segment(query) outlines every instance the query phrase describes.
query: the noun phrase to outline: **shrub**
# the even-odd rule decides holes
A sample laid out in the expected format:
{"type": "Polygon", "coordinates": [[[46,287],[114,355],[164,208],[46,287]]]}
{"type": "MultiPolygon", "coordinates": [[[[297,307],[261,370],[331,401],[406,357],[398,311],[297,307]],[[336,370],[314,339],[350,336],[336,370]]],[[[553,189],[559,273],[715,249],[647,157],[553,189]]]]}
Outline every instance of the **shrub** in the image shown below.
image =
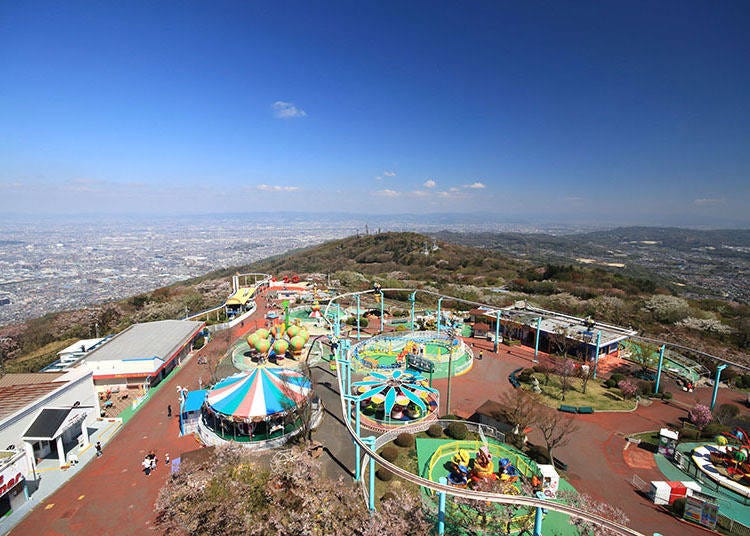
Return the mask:
{"type": "Polygon", "coordinates": [[[696,440],[700,439],[701,435],[701,431],[696,429],[690,428],[684,428],[680,433],[681,439],[686,440],[696,440]]]}
{"type": "Polygon", "coordinates": [[[671,400],[673,397],[673,393],[668,391],[666,391],[662,393],[662,399],[665,400],[671,400]]]}
{"type": "Polygon", "coordinates": [[[735,385],[739,388],[743,389],[746,388],[750,388],[750,374],[744,374],[742,375],[738,375],[735,379],[735,385]]]}
{"type": "Polygon", "coordinates": [[[403,432],[397,436],[394,442],[398,447],[408,448],[414,446],[415,442],[415,439],[413,435],[407,432],[403,432]]]}
{"type": "Polygon", "coordinates": [[[428,428],[427,433],[427,435],[433,438],[438,438],[442,437],[443,433],[443,430],[441,425],[436,423],[437,424],[433,424],[428,428]]]}
{"type": "Polygon", "coordinates": [[[468,435],[468,429],[464,423],[460,422],[454,422],[450,423],[446,430],[447,435],[454,439],[459,440],[465,439],[468,435]]]}
{"type": "Polygon", "coordinates": [[[380,453],[381,457],[390,462],[394,462],[398,457],[399,454],[398,449],[392,446],[385,446],[380,453]]]}
{"type": "Polygon", "coordinates": [[[390,471],[382,467],[377,469],[376,474],[377,478],[380,480],[385,482],[393,479],[395,475],[390,471]]]}
{"type": "Polygon", "coordinates": [[[528,451],[529,457],[536,462],[542,464],[546,464],[550,463],[549,455],[547,451],[543,446],[539,445],[531,445],[528,451]]]}
{"type": "Polygon", "coordinates": [[[392,492],[389,491],[384,494],[380,499],[381,503],[386,501],[393,500],[398,498],[396,494],[392,492]]]}
{"type": "Polygon", "coordinates": [[[456,415],[453,414],[449,414],[442,417],[443,420],[461,420],[461,418],[456,415]]]}
{"type": "Polygon", "coordinates": [[[682,518],[684,514],[686,502],[686,498],[677,498],[671,506],[672,512],[678,517],[682,518]]]}
{"type": "Polygon", "coordinates": [[[624,397],[628,399],[633,397],[638,392],[638,388],[635,384],[628,380],[621,380],[618,385],[624,397]]]}
{"type": "Polygon", "coordinates": [[[712,438],[724,432],[731,432],[731,427],[717,422],[713,422],[707,425],[706,425],[702,432],[703,437],[712,438]]]}
{"type": "Polygon", "coordinates": [[[655,387],[655,382],[652,382],[644,380],[640,380],[636,382],[638,394],[642,396],[649,396],[653,395],[655,387]]]}
{"type": "Polygon", "coordinates": [[[615,385],[626,378],[624,374],[618,373],[613,373],[610,377],[611,380],[614,380],[615,384],[615,385]]]}
{"type": "Polygon", "coordinates": [[[722,424],[728,424],[739,416],[740,412],[740,408],[737,405],[729,403],[724,403],[719,405],[714,414],[716,421],[722,424]]]}
{"type": "Polygon", "coordinates": [[[614,378],[610,378],[604,382],[605,387],[609,388],[613,388],[617,386],[618,380],[617,382],[614,378]]]}
{"type": "Polygon", "coordinates": [[[521,382],[525,383],[529,383],[531,381],[532,373],[533,375],[533,370],[528,368],[523,370],[517,375],[517,379],[521,382]]]}

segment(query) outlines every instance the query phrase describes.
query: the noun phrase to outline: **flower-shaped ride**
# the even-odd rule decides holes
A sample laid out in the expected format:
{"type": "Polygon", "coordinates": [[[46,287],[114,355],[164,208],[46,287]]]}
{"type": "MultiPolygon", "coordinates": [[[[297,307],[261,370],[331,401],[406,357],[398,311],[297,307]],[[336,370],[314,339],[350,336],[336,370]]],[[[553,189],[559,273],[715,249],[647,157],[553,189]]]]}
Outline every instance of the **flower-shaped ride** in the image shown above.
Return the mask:
{"type": "Polygon", "coordinates": [[[428,386],[425,378],[417,372],[395,370],[389,374],[373,372],[361,381],[355,382],[351,385],[357,394],[357,400],[362,403],[370,402],[377,407],[383,405],[383,414],[397,420],[412,420],[421,419],[437,408],[438,391],[428,386]]]}

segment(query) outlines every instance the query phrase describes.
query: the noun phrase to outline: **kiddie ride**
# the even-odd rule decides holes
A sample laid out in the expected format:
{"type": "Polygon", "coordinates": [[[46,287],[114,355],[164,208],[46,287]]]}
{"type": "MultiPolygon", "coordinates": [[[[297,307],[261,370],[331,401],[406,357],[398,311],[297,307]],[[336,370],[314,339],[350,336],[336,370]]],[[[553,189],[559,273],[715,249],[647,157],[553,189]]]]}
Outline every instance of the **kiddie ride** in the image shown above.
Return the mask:
{"type": "Polygon", "coordinates": [[[495,473],[491,454],[487,446],[481,446],[472,460],[467,450],[460,449],[447,464],[449,468],[448,483],[454,486],[474,489],[479,487],[483,484],[499,481],[505,484],[503,492],[509,494],[519,494],[519,489],[515,486],[511,485],[519,479],[519,473],[507,458],[500,458],[499,463],[499,471],[495,473]]]}
{"type": "Polygon", "coordinates": [[[725,432],[715,438],[716,443],[723,448],[710,450],[710,460],[720,473],[724,473],[730,478],[745,485],[750,485],[750,439],[745,431],[740,428],[736,428],[731,432],[725,432]]]}

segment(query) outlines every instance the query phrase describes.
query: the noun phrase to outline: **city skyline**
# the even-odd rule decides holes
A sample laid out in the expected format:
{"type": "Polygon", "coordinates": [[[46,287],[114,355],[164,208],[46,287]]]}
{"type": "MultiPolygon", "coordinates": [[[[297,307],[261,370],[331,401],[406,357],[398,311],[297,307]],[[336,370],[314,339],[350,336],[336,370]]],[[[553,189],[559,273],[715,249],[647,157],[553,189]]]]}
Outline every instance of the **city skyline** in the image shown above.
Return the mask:
{"type": "Polygon", "coordinates": [[[746,3],[671,2],[618,5],[597,3],[504,5],[489,3],[330,4],[325,10],[299,2],[271,5],[236,3],[163,5],[135,2],[126,5],[38,2],[0,7],[0,61],[7,81],[0,102],[0,161],[0,211],[11,217],[35,214],[190,214],[285,211],[384,214],[491,214],[500,220],[538,220],[577,223],[718,226],[748,226],[750,200],[750,121],[750,47],[744,31],[750,19],[746,3]]]}

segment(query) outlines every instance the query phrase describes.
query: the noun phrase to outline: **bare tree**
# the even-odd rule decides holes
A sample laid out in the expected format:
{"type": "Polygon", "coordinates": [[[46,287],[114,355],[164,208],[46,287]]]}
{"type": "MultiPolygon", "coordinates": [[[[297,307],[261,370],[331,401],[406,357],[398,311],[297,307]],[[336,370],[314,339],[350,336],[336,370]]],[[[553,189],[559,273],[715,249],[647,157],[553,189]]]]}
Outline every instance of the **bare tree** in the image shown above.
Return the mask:
{"type": "MultiPolygon", "coordinates": [[[[471,499],[455,498],[451,504],[455,511],[449,518],[457,525],[451,533],[462,534],[472,536],[482,536],[486,534],[507,534],[516,533],[520,530],[530,529],[533,524],[533,516],[530,515],[535,508],[509,504],[499,504],[471,499]]],[[[479,491],[499,493],[519,493],[513,485],[496,480],[479,482],[474,489],[479,491]]],[[[521,492],[527,495],[533,490],[526,485],[521,492]]]]}
{"type": "Polygon", "coordinates": [[[557,372],[560,377],[561,385],[561,400],[565,401],[566,392],[572,388],[571,379],[575,373],[576,369],[575,363],[566,355],[562,357],[562,361],[558,363],[557,372]]]}
{"type": "Polygon", "coordinates": [[[573,419],[551,408],[546,407],[540,410],[539,418],[536,424],[543,437],[548,453],[550,459],[553,463],[553,449],[564,446],[569,442],[572,436],[579,428],[573,419]]]}
{"type": "Polygon", "coordinates": [[[524,430],[529,426],[535,424],[539,416],[539,410],[542,406],[538,402],[539,396],[519,388],[510,391],[507,391],[501,395],[499,402],[502,408],[500,415],[492,417],[501,417],[515,427],[512,434],[514,444],[518,446],[523,446],[524,430]]]}

